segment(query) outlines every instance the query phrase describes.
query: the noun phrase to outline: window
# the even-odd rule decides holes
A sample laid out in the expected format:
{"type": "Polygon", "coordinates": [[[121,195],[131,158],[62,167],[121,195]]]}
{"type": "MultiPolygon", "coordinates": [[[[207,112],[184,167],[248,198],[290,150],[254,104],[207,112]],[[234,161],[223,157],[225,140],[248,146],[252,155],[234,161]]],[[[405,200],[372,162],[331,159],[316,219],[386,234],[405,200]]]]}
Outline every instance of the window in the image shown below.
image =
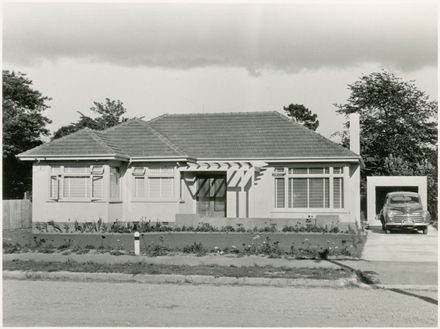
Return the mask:
{"type": "Polygon", "coordinates": [[[120,198],[120,182],[119,184],[120,179],[119,168],[114,167],[110,167],[110,199],[113,200],[119,200],[120,198]]]}
{"type": "Polygon", "coordinates": [[[147,170],[141,167],[137,167],[133,168],[134,184],[134,198],[139,199],[172,199],[174,196],[174,167],[166,167],[150,168],[147,170]]]}
{"type": "Polygon", "coordinates": [[[62,199],[67,200],[98,200],[103,199],[103,182],[104,166],[100,165],[91,166],[72,165],[68,166],[51,166],[50,178],[49,197],[53,200],[58,200],[62,199]]]}
{"type": "Polygon", "coordinates": [[[275,200],[276,208],[284,208],[285,206],[285,189],[284,178],[276,178],[275,181],[275,200]]]}
{"type": "Polygon", "coordinates": [[[275,208],[321,209],[327,209],[332,208],[339,209],[344,208],[343,171],[343,167],[312,167],[308,168],[302,167],[285,168],[279,167],[274,169],[275,183],[275,208]],[[285,172],[287,168],[287,174],[281,178],[278,173],[285,172]]]}

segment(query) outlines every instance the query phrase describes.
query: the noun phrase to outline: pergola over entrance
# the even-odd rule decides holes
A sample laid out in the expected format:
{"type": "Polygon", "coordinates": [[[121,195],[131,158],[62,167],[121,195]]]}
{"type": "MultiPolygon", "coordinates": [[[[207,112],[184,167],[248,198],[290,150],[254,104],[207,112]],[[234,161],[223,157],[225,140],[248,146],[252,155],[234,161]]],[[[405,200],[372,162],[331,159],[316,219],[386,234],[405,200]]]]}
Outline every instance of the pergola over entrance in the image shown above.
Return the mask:
{"type": "Polygon", "coordinates": [[[376,216],[381,207],[380,203],[384,201],[378,199],[381,194],[383,198],[387,192],[396,191],[410,191],[419,193],[424,208],[426,211],[427,203],[427,176],[369,176],[367,179],[367,216],[368,224],[373,225],[377,219],[376,216]]]}
{"type": "Polygon", "coordinates": [[[236,206],[236,212],[234,213],[234,217],[249,217],[250,213],[249,204],[249,193],[254,193],[253,189],[249,188],[259,179],[259,174],[267,163],[260,161],[199,161],[195,163],[181,163],[178,169],[181,173],[190,173],[195,175],[182,175],[182,179],[186,183],[193,198],[195,199],[198,194],[198,187],[196,183],[197,177],[205,173],[225,173],[226,179],[226,186],[229,191],[235,193],[237,197],[236,206]]]}

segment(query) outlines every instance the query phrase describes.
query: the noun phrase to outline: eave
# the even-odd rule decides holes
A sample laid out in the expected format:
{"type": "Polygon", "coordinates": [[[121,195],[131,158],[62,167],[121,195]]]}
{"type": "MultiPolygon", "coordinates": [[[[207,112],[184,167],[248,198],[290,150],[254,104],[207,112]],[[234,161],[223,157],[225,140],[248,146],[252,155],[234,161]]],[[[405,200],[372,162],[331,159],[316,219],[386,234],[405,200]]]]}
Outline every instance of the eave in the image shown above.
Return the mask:
{"type": "Polygon", "coordinates": [[[64,161],[68,160],[69,161],[92,160],[112,160],[125,161],[129,161],[130,157],[126,155],[116,154],[96,154],[86,155],[82,154],[74,155],[20,155],[20,154],[16,157],[23,161],[64,161]]]}

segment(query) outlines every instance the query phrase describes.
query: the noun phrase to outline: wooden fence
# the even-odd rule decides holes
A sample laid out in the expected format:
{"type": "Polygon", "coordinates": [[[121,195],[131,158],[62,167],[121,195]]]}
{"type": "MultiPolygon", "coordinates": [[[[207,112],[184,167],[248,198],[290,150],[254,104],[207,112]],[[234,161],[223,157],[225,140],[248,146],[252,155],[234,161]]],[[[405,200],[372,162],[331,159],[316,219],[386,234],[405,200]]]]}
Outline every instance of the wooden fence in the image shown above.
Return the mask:
{"type": "Polygon", "coordinates": [[[3,230],[21,229],[28,228],[32,228],[32,205],[30,200],[3,200],[3,230]]]}

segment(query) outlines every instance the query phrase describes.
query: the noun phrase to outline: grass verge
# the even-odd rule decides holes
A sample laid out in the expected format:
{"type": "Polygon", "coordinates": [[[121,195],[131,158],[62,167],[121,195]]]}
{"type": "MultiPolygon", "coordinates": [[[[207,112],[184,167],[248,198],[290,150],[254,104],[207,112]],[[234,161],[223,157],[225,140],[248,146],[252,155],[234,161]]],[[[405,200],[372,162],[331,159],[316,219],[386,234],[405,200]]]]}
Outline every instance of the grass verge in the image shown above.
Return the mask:
{"type": "Polygon", "coordinates": [[[206,275],[218,277],[252,277],[283,278],[296,279],[300,278],[307,279],[318,279],[335,280],[351,276],[351,271],[345,269],[313,268],[297,268],[262,266],[244,266],[240,267],[232,266],[206,265],[191,266],[185,265],[150,264],[145,262],[114,264],[100,264],[92,262],[81,263],[72,261],[62,262],[43,262],[29,261],[14,260],[3,262],[3,270],[10,270],[54,272],[59,271],[98,273],[123,273],[136,275],[137,274],[168,274],[191,275],[206,275]]]}

